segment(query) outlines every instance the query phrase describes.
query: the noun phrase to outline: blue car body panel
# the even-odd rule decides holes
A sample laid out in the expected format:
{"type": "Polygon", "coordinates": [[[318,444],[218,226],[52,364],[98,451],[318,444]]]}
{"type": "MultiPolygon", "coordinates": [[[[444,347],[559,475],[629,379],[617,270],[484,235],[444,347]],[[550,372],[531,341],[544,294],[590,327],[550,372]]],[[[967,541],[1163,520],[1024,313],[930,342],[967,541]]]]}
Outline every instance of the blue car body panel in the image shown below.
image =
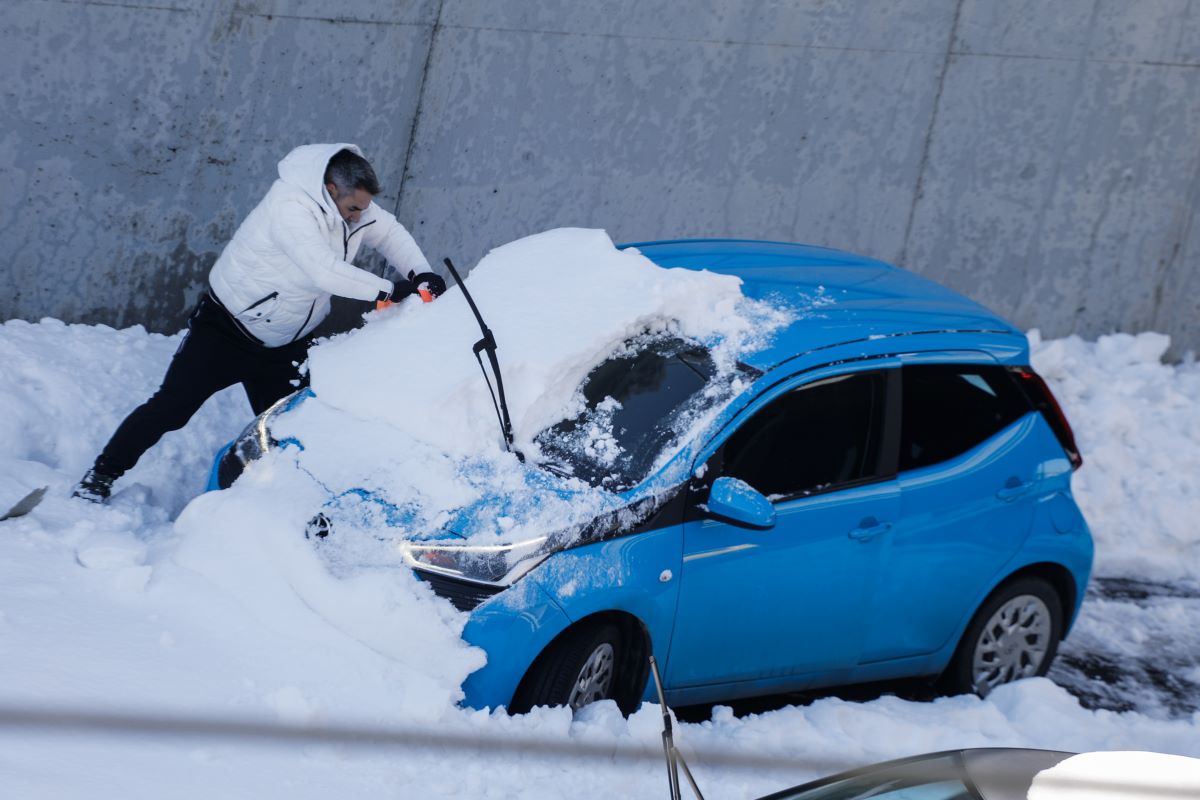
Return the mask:
{"type": "MultiPolygon", "coordinates": [[[[895,519],[901,499],[896,481],[885,481],[859,487],[776,503],[777,524],[769,530],[752,530],[709,519],[685,523],[683,569],[676,623],[665,678],[671,689],[684,689],[711,684],[729,684],[793,676],[801,686],[817,680],[837,683],[857,663],[862,644],[862,620],[871,610],[875,583],[878,579],[885,536],[857,540],[849,535],[868,516],[883,520],[895,519]]],[[[751,684],[743,694],[757,694],[751,684]]]]}
{"type": "Polygon", "coordinates": [[[230,441],[220,449],[214,459],[210,470],[208,482],[205,491],[214,491],[219,490],[218,475],[220,464],[222,460],[233,446],[234,442],[230,441]]]}
{"type": "Polygon", "coordinates": [[[463,685],[465,705],[476,708],[506,706],[532,661],[560,633],[573,624],[599,614],[625,613],[639,621],[653,652],[664,658],[670,637],[677,600],[678,582],[674,580],[680,558],[680,532],[677,525],[591,544],[557,553],[513,586],[472,611],[462,639],[491,653],[504,653],[504,659],[489,659],[488,665],[469,676],[463,685]]]}
{"type": "Polygon", "coordinates": [[[527,577],[506,591],[490,599],[472,611],[462,634],[464,641],[482,648],[488,655],[487,664],[467,677],[463,684],[464,704],[473,708],[494,708],[507,705],[533,659],[525,654],[538,654],[572,621],[538,582],[527,577]]]}
{"type": "MultiPolygon", "coordinates": [[[[1077,616],[1092,564],[1092,539],[1070,491],[1072,465],[1045,417],[1033,410],[969,450],[948,460],[858,486],[775,503],[775,525],[759,530],[708,518],[659,515],[653,528],[556,551],[523,577],[472,610],[462,638],[488,652],[488,663],[463,682],[464,704],[477,708],[507,706],[531,665],[564,630],[601,614],[633,620],[662,668],[669,703],[696,703],[835,684],[937,673],[946,666],[975,611],[1002,582],[1025,570],[1052,577],[1063,588],[1067,627],[1077,616]]],[[[742,360],[762,374],[673,459],[639,486],[612,496],[615,509],[653,496],[686,493],[688,478],[702,469],[737,427],[778,396],[815,381],[859,371],[900,369],[909,364],[1029,365],[1026,336],[992,312],[942,286],[878,261],[834,250],[783,243],[728,240],[691,240],[630,244],[660,266],[704,269],[741,278],[745,295],[792,308],[796,317],[763,348],[742,360]]],[[[509,509],[500,495],[464,508],[441,535],[469,536],[509,509]]],[[[555,479],[531,467],[529,479],[553,487],[555,479]]]]}
{"type": "Polygon", "coordinates": [[[627,244],[661,266],[701,269],[742,278],[744,295],[756,299],[769,299],[802,312],[794,323],[774,337],[772,346],[743,358],[750,365],[765,371],[800,354],[859,340],[871,341],[892,336],[947,331],[997,332],[1024,342],[1024,334],[984,307],[943,286],[880,261],[840,251],[795,244],[733,240],[690,240],[627,244]]]}
{"type": "Polygon", "coordinates": [[[958,636],[964,609],[975,609],[981,587],[994,585],[1002,570],[1029,536],[1033,515],[1034,483],[1039,454],[1048,452],[1046,436],[1059,449],[1039,415],[1032,412],[967,453],[932,466],[899,474],[901,508],[897,523],[886,538],[884,555],[885,573],[879,582],[860,659],[863,663],[930,654],[958,636]],[[1011,497],[998,497],[1007,482],[1021,480],[1025,488],[1011,497]]]}

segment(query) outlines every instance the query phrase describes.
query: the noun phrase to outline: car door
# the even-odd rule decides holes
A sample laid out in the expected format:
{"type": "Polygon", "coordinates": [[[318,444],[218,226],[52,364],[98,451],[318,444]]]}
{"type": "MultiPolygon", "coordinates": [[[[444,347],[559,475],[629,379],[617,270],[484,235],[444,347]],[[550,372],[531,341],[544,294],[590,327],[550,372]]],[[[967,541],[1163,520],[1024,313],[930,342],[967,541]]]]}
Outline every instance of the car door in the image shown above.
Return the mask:
{"type": "Polygon", "coordinates": [[[883,538],[899,511],[899,490],[893,478],[896,415],[887,413],[891,369],[861,369],[855,372],[810,376],[806,384],[795,381],[748,407],[739,424],[705,464],[703,479],[695,488],[694,503],[703,502],[712,480],[723,475],[742,479],[772,500],[777,523],[767,530],[755,530],[697,515],[684,523],[681,588],[665,681],[671,689],[841,670],[853,666],[859,654],[863,615],[868,611],[883,538]]]}
{"type": "Polygon", "coordinates": [[[902,370],[902,419],[898,473],[902,504],[901,522],[890,533],[862,657],[865,663],[930,654],[947,644],[1030,532],[1037,492],[1040,456],[1046,450],[1035,414],[1004,368],[994,364],[906,363],[902,370]]]}

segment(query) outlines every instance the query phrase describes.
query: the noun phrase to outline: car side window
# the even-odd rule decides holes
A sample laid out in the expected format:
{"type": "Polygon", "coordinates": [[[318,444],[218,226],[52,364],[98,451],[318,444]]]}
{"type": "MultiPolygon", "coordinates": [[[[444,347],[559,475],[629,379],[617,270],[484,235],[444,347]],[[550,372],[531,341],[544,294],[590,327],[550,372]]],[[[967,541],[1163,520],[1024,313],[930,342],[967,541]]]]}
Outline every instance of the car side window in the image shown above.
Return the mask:
{"type": "Polygon", "coordinates": [[[788,392],[761,409],[735,432],[724,445],[722,475],[739,478],[772,499],[802,496],[877,477],[880,467],[880,447],[886,388],[885,372],[873,371],[843,375],[817,381],[788,392]]]}
{"type": "Polygon", "coordinates": [[[982,365],[929,364],[903,366],[902,417],[899,462],[899,470],[904,471],[934,464],[961,454],[981,443],[1029,411],[1029,402],[1002,367],[982,365]]]}

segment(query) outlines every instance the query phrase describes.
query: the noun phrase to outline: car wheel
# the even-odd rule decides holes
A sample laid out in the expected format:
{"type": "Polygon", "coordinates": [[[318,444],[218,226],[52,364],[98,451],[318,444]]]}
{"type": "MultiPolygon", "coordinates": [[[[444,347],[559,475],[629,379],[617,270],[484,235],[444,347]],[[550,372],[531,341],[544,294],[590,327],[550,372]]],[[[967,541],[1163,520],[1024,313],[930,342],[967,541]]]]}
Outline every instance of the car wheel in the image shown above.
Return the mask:
{"type": "Polygon", "coordinates": [[[573,711],[602,699],[615,699],[619,684],[617,672],[623,656],[623,644],[620,632],[614,624],[606,624],[570,629],[553,642],[531,667],[515,693],[510,709],[511,713],[524,713],[534,706],[547,705],[568,705],[573,711]]]}
{"type": "Polygon", "coordinates": [[[1062,631],[1062,603],[1052,586],[1040,578],[1026,577],[1001,586],[985,601],[971,621],[943,677],[943,688],[954,693],[974,692],[984,697],[998,686],[1018,679],[1045,675],[1055,655],[1062,631]]]}

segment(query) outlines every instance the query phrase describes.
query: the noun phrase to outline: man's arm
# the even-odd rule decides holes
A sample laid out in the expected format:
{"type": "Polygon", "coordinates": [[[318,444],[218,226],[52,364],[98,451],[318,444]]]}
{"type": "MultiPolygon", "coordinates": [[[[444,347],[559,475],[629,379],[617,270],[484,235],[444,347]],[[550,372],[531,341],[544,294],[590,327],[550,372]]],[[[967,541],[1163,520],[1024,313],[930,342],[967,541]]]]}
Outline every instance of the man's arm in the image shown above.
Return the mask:
{"type": "Polygon", "coordinates": [[[433,272],[428,261],[413,237],[405,227],[390,213],[376,204],[372,204],[372,218],[375,223],[364,228],[364,244],[380,252],[391,265],[403,276],[433,272]]]}
{"type": "Polygon", "coordinates": [[[334,295],[361,300],[375,300],[382,294],[391,294],[393,283],[342,260],[331,247],[320,231],[320,223],[311,211],[299,202],[285,202],[280,205],[272,222],[272,236],[275,243],[305,274],[319,289],[334,295]]]}

